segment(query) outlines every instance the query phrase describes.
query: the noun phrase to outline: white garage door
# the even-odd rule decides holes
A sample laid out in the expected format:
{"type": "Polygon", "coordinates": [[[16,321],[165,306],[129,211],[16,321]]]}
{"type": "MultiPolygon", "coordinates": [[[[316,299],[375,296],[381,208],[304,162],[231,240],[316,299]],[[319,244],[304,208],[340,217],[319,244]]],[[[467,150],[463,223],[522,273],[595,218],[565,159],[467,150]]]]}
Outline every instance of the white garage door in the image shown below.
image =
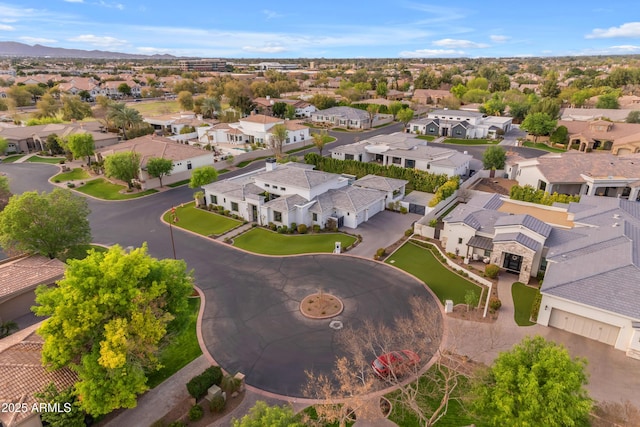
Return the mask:
{"type": "Polygon", "coordinates": [[[619,327],[608,324],[554,308],[552,310],[549,322],[549,326],[555,327],[575,334],[599,341],[610,345],[614,345],[620,331],[619,327]]]}

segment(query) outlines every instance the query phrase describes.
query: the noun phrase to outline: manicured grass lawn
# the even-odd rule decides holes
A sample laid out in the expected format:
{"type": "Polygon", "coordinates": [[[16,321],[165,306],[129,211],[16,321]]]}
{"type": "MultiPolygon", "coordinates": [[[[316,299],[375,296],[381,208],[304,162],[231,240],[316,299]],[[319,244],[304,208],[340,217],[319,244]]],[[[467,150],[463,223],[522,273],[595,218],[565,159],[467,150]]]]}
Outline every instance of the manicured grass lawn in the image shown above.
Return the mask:
{"type": "Polygon", "coordinates": [[[76,168],[68,172],[64,172],[54,176],[52,179],[55,182],[62,182],[76,180],[86,179],[90,177],[89,173],[84,170],[85,169],[80,168],[76,168]]]}
{"type": "Polygon", "coordinates": [[[2,163],[12,163],[21,158],[25,156],[22,154],[17,154],[15,155],[7,156],[6,158],[2,159],[2,163]]]}
{"type": "Polygon", "coordinates": [[[172,326],[164,340],[166,345],[160,349],[158,357],[160,362],[163,367],[156,371],[148,375],[148,384],[150,388],[154,388],[175,373],[202,354],[197,338],[196,329],[196,325],[200,302],[200,298],[189,298],[189,313],[181,323],[172,326]]]}
{"type": "Polygon", "coordinates": [[[444,266],[440,262],[429,249],[423,248],[411,243],[405,243],[402,247],[386,260],[386,262],[395,266],[412,274],[427,284],[430,289],[434,291],[439,300],[443,302],[448,299],[453,300],[454,304],[464,303],[464,297],[467,291],[471,290],[477,293],[479,298],[482,289],[477,285],[457,275],[444,266]]]}
{"type": "Polygon", "coordinates": [[[332,252],[336,241],[340,241],[344,249],[356,241],[355,237],[340,233],[327,233],[296,235],[287,235],[256,227],[234,239],[234,246],[256,253],[271,255],[287,255],[309,253],[332,252]]]}
{"type": "MultiPolygon", "coordinates": [[[[194,208],[196,203],[192,202],[181,207],[176,207],[176,214],[178,218],[178,222],[172,225],[183,228],[205,236],[225,234],[224,233],[242,224],[242,221],[237,220],[213,213],[203,209],[194,208]]],[[[172,216],[169,210],[163,217],[165,221],[172,222],[172,216]]]]}
{"type": "Polygon", "coordinates": [[[421,139],[429,141],[433,141],[436,137],[431,135],[421,135],[416,137],[419,139],[421,139]]]}
{"type": "Polygon", "coordinates": [[[28,162],[40,163],[59,164],[61,159],[62,160],[66,160],[65,159],[64,157],[47,157],[33,156],[26,160],[28,162]]]}
{"type": "Polygon", "coordinates": [[[186,179],[173,183],[169,184],[166,186],[173,188],[188,184],[190,181],[190,179],[186,179]]]}
{"type": "Polygon", "coordinates": [[[464,145],[494,145],[499,143],[499,140],[476,139],[466,139],[447,138],[443,142],[447,144],[464,145]]]}
{"type": "Polygon", "coordinates": [[[146,115],[150,116],[157,115],[167,114],[179,112],[181,108],[176,100],[170,101],[160,101],[140,102],[128,103],[127,106],[135,109],[139,111],[142,115],[146,115]]]}
{"type": "Polygon", "coordinates": [[[537,291],[536,289],[525,285],[520,282],[516,282],[512,285],[511,292],[515,308],[514,317],[515,322],[520,326],[530,326],[536,323],[530,321],[531,310],[532,304],[535,298],[537,291]]]}
{"type": "Polygon", "coordinates": [[[98,198],[106,200],[125,200],[139,197],[157,192],[157,190],[152,189],[136,193],[121,193],[119,192],[127,187],[111,183],[102,178],[99,178],[88,182],[82,186],[75,189],[80,192],[98,198]]]}
{"type": "Polygon", "coordinates": [[[109,250],[102,246],[89,244],[87,245],[78,245],[74,247],[69,249],[64,255],[59,258],[65,262],[71,259],[78,259],[80,260],[86,258],[89,250],[93,249],[97,252],[105,252],[109,250]]]}
{"type": "MultiPolygon", "coordinates": [[[[449,399],[446,415],[437,422],[437,427],[457,427],[470,425],[474,424],[480,426],[477,420],[469,414],[457,399],[449,399]]],[[[392,403],[392,412],[388,418],[399,426],[406,427],[422,427],[418,419],[411,410],[402,405],[397,401],[393,399],[393,393],[387,396],[392,403]]],[[[469,381],[465,376],[460,376],[458,385],[454,392],[458,397],[468,393],[470,386],[469,381]]],[[[438,407],[441,397],[435,398],[426,394],[421,406],[432,408],[432,410],[438,407]]],[[[431,379],[426,376],[422,376],[419,381],[419,389],[424,390],[433,390],[433,386],[430,383],[431,379]]],[[[435,392],[433,396],[438,396],[435,392]]],[[[431,370],[436,369],[433,366],[431,370]]]]}
{"type": "Polygon", "coordinates": [[[526,142],[523,142],[523,146],[531,148],[534,148],[550,152],[559,153],[566,152],[566,150],[561,148],[551,147],[543,143],[536,143],[528,141],[524,141],[526,142]]]}

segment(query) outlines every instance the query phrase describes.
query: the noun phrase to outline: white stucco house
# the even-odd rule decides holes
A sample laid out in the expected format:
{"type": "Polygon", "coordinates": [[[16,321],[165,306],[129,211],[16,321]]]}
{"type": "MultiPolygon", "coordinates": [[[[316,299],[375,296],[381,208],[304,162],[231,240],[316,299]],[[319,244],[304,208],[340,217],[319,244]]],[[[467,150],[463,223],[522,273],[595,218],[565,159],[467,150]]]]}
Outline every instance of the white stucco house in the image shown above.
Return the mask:
{"type": "Polygon", "coordinates": [[[472,156],[455,150],[429,146],[427,141],[405,133],[399,132],[387,135],[379,135],[352,144],[331,148],[331,157],[340,160],[355,160],[365,162],[376,162],[382,165],[394,165],[400,167],[413,168],[430,172],[436,174],[445,174],[449,176],[465,176],[469,171],[469,167],[472,156]]]}
{"type": "Polygon", "coordinates": [[[163,177],[162,184],[166,185],[190,178],[192,170],[204,166],[212,166],[214,162],[214,157],[212,152],[173,141],[169,139],[152,135],[148,135],[122,142],[96,152],[96,160],[101,160],[115,153],[132,151],[141,155],[141,166],[139,174],[139,182],[143,189],[155,188],[160,186],[159,179],[150,177],[146,169],[146,163],[148,159],[155,157],[170,159],[173,164],[173,169],[170,175],[163,177]]]}
{"type": "Polygon", "coordinates": [[[332,218],[339,227],[355,228],[385,208],[387,203],[402,199],[407,181],[380,177],[367,176],[355,181],[351,177],[314,170],[312,165],[297,163],[277,164],[274,159],[268,159],[264,169],[240,176],[212,183],[203,187],[206,203],[221,206],[247,220],[263,225],[273,224],[291,226],[292,223],[305,224],[310,227],[317,224],[324,228],[332,218]]]}
{"type": "Polygon", "coordinates": [[[272,130],[275,125],[282,124],[286,126],[288,133],[287,140],[283,143],[285,145],[303,141],[310,139],[309,127],[303,125],[298,121],[282,119],[270,116],[260,114],[256,114],[245,117],[234,123],[221,123],[208,128],[198,129],[199,135],[198,136],[200,143],[244,145],[242,144],[264,144],[268,146],[272,145],[273,137],[272,130]]]}
{"type": "Polygon", "coordinates": [[[522,186],[528,185],[547,192],[574,195],[593,195],[613,197],[619,197],[635,201],[640,200],[640,153],[615,156],[606,152],[599,152],[585,153],[577,151],[570,151],[563,153],[552,153],[533,159],[512,158],[507,160],[506,173],[510,179],[514,179],[522,186]]]}
{"type": "Polygon", "coordinates": [[[579,203],[547,207],[528,203],[511,201],[495,194],[481,193],[460,204],[444,218],[444,227],[439,237],[446,251],[477,260],[494,263],[507,272],[515,273],[514,280],[526,283],[539,272],[545,272],[541,289],[542,301],[537,322],[542,325],[555,327],[611,345],[633,357],[640,359],[640,203],[619,198],[583,196],[579,203]]]}
{"type": "Polygon", "coordinates": [[[337,127],[340,127],[348,129],[368,129],[372,127],[371,119],[367,111],[362,110],[351,107],[342,106],[338,106],[323,110],[319,110],[311,113],[311,121],[315,123],[322,123],[337,127]]]}
{"type": "Polygon", "coordinates": [[[494,138],[500,134],[505,133],[511,129],[512,123],[512,117],[506,117],[488,116],[485,114],[472,111],[441,109],[429,112],[425,118],[416,119],[409,122],[407,126],[408,132],[416,134],[465,139],[474,138],[494,138]]]}

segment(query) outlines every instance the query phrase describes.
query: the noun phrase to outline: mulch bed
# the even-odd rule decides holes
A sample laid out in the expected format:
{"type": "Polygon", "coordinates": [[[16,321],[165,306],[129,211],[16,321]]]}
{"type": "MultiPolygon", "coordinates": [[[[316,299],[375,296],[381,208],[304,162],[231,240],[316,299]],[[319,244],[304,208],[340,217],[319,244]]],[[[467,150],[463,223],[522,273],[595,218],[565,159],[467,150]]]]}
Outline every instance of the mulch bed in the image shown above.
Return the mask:
{"type": "Polygon", "coordinates": [[[198,402],[204,411],[204,417],[197,421],[190,421],[187,414],[192,406],[193,398],[187,398],[174,407],[171,411],[160,419],[165,423],[160,425],[167,425],[174,421],[180,420],[190,427],[204,427],[208,426],[217,420],[231,413],[242,401],[246,393],[242,392],[236,398],[228,397],[224,411],[214,414],[209,409],[209,401],[203,398],[198,402]]]}

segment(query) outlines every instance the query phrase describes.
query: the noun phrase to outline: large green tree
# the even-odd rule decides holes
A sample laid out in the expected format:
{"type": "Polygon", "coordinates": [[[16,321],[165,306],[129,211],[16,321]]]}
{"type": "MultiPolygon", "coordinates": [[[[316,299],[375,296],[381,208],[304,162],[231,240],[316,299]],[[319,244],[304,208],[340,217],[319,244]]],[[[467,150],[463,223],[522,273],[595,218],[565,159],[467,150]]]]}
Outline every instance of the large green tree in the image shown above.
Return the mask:
{"type": "Polygon", "coordinates": [[[94,139],[92,134],[88,133],[75,133],[67,137],[64,143],[65,148],[72,153],[73,157],[77,159],[86,156],[87,158],[87,164],[91,164],[91,157],[94,153],[95,145],[94,139]]]}
{"type": "Polygon", "coordinates": [[[149,175],[154,178],[158,178],[160,182],[160,187],[162,187],[162,178],[167,175],[172,171],[174,166],[172,160],[156,157],[154,157],[147,160],[146,168],[149,175]]]}
{"type": "Polygon", "coordinates": [[[82,100],[78,95],[72,96],[73,95],[68,95],[63,97],[62,102],[62,118],[65,120],[81,120],[87,117],[92,117],[92,111],[90,105],[82,100]]]}
{"type": "Polygon", "coordinates": [[[192,173],[189,184],[188,183],[189,188],[196,189],[213,182],[217,179],[218,175],[218,171],[212,166],[203,166],[193,170],[192,173]]]}
{"type": "Polygon", "coordinates": [[[289,406],[269,406],[263,401],[257,401],[255,405],[250,409],[248,414],[239,419],[234,419],[232,423],[232,427],[263,427],[267,426],[272,427],[304,427],[298,417],[289,406]]]}
{"type": "Polygon", "coordinates": [[[283,155],[283,147],[288,137],[288,130],[284,124],[275,124],[271,129],[271,145],[274,151],[275,159],[281,159],[283,155]]]}
{"type": "Polygon", "coordinates": [[[138,177],[140,168],[141,159],[139,153],[131,151],[115,153],[107,157],[104,161],[105,176],[112,177],[126,182],[129,188],[132,188],[132,180],[138,177]]]}
{"type": "Polygon", "coordinates": [[[8,148],[8,141],[6,138],[0,137],[0,155],[4,155],[6,152],[8,148]]]}
{"type": "Polygon", "coordinates": [[[557,121],[551,118],[547,113],[541,112],[534,113],[531,113],[527,115],[520,126],[521,129],[526,130],[530,134],[534,135],[534,141],[537,141],[538,136],[548,135],[552,133],[556,127],[557,121]]]}
{"type": "Polygon", "coordinates": [[[629,112],[626,118],[625,122],[628,123],[640,123],[640,110],[634,110],[629,112]]]}
{"type": "Polygon", "coordinates": [[[311,134],[313,141],[314,146],[318,149],[319,155],[322,156],[322,153],[325,146],[332,138],[325,132],[327,131],[322,131],[320,132],[315,132],[311,134]]]}
{"type": "Polygon", "coordinates": [[[0,175],[0,213],[8,203],[9,199],[11,196],[11,192],[8,179],[6,175],[0,175]]]}
{"type": "Polygon", "coordinates": [[[394,101],[389,104],[387,108],[389,113],[393,115],[393,120],[397,119],[396,118],[397,113],[402,109],[403,105],[400,101],[394,101]]]}
{"type": "Polygon", "coordinates": [[[82,409],[95,416],[108,413],[117,408],[136,406],[138,395],[147,390],[146,373],[160,367],[156,356],[159,342],[165,335],[172,321],[179,322],[188,308],[187,299],[193,290],[191,276],[182,260],[158,260],[148,255],[146,244],[139,248],[127,251],[117,245],[104,252],[91,251],[85,259],[70,261],[64,277],[55,287],[39,287],[36,292],[36,305],[33,311],[39,316],[49,316],[38,331],[45,341],[42,353],[42,363],[53,369],[68,366],[78,372],[79,381],[74,387],[82,409]]]}
{"type": "Polygon", "coordinates": [[[599,97],[596,103],[596,108],[605,109],[619,109],[618,94],[614,92],[610,92],[602,95],[599,97]]]}
{"type": "Polygon", "coordinates": [[[69,190],[57,188],[50,193],[44,192],[40,194],[34,191],[12,196],[4,210],[0,214],[0,244],[4,249],[13,253],[33,253],[55,258],[71,247],[81,244],[88,244],[91,240],[91,235],[89,223],[87,218],[90,212],[86,199],[75,195],[69,190]]]}
{"type": "Polygon", "coordinates": [[[132,90],[130,86],[125,82],[124,82],[120,84],[119,84],[117,88],[118,93],[119,93],[123,96],[131,96],[132,92],[132,90]]]}
{"type": "Polygon", "coordinates": [[[177,99],[179,104],[183,110],[188,111],[192,111],[194,108],[194,102],[193,93],[189,91],[181,91],[178,93],[178,97],[177,99]]]}
{"type": "Polygon", "coordinates": [[[56,411],[45,411],[40,414],[41,419],[47,423],[49,427],[85,427],[85,414],[80,408],[79,402],[75,393],[72,387],[62,390],[58,390],[54,383],[50,383],[42,392],[35,395],[39,402],[45,403],[58,406],[62,410],[56,411]]]}
{"type": "Polygon", "coordinates": [[[587,426],[592,403],[585,388],[587,381],[587,375],[585,371],[586,360],[572,358],[564,347],[555,343],[546,341],[543,337],[537,336],[533,338],[528,337],[509,351],[500,354],[488,371],[485,377],[475,386],[473,409],[489,426],[512,426],[516,427],[537,426],[559,427],[574,426],[587,426]]]}
{"type": "Polygon", "coordinates": [[[409,122],[413,119],[414,115],[414,110],[413,110],[409,108],[404,108],[406,109],[401,109],[396,115],[397,119],[404,124],[405,128],[409,122]]]}
{"type": "Polygon", "coordinates": [[[139,111],[135,109],[127,107],[124,103],[108,103],[106,107],[107,112],[106,115],[107,120],[117,127],[122,130],[124,140],[127,140],[127,130],[139,128],[143,123],[143,119],[139,111]]]}
{"type": "Polygon", "coordinates": [[[44,94],[36,104],[37,111],[35,114],[37,118],[55,117],[60,109],[60,104],[51,94],[47,93],[48,94],[44,94]]]}
{"type": "Polygon", "coordinates": [[[500,170],[504,168],[506,160],[506,154],[505,150],[501,147],[496,145],[492,145],[485,150],[483,154],[483,165],[485,169],[493,169],[500,170]]]}

